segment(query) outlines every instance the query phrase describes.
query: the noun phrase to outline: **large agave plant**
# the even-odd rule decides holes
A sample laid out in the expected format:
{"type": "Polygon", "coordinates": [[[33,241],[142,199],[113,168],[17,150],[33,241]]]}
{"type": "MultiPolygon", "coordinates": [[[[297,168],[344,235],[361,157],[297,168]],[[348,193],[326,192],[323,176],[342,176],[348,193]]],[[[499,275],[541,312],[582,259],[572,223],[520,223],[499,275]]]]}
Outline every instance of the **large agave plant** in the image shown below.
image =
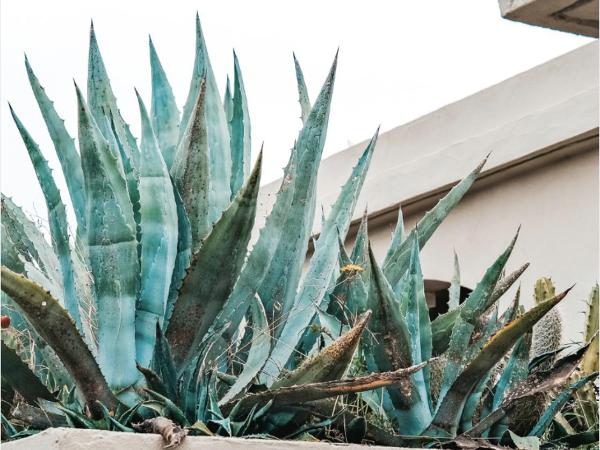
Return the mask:
{"type": "MultiPolygon", "coordinates": [[[[163,431],[167,422],[171,440],[188,432],[229,435],[271,435],[280,437],[343,436],[350,440],[409,445],[508,439],[507,428],[518,404],[537,399],[539,393],[562,385],[568,395],[596,376],[594,371],[564,387],[587,347],[561,358],[551,352],[529,361],[532,327],[568,293],[557,294],[524,313],[517,299],[500,315],[497,302],[527,267],[501,277],[517,236],[485,272],[468,298],[461,304],[458,270],[451,287],[450,311],[430,322],[418,252],[478,177],[484,162],[459,183],[405,236],[401,213],[386,259],[379,264],[369,247],[366,215],[350,255],[342,245],[376,144],[377,131],[366,147],[326,218],[307,267],[303,270],[314,217],[316,177],[324,144],[335,77],[337,56],[316,100],[311,105],[299,63],[295,61],[303,126],[295,142],[272,210],[250,249],[262,162],[261,152],[251,168],[250,124],[242,74],[234,54],[234,85],[220,98],[200,26],[197,20],[196,58],[188,97],[181,115],[152,41],[150,45],[152,92],[150,112],[138,94],[142,139],[134,138],[118,109],[92,28],[90,38],[87,99],[76,85],[79,128],[77,147],[26,59],[27,74],[60,161],[77,222],[71,234],[63,201],[44,155],[13,110],[13,116],[32,161],[47,204],[50,245],[36,225],[8,198],[2,197],[2,308],[13,324],[2,339],[3,433],[11,438],[57,424],[122,430],[163,431]],[[548,371],[538,369],[549,358],[557,360],[548,371]]],[[[560,406],[555,400],[545,406],[522,434],[541,438],[560,406]]]]}

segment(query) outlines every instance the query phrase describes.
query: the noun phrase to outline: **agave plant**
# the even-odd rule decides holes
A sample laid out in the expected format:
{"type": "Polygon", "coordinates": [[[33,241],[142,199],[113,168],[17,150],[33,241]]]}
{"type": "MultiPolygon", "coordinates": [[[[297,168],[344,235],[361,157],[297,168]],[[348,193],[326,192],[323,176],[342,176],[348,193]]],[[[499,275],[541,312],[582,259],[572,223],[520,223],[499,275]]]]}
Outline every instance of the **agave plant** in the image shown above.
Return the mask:
{"type": "MultiPolygon", "coordinates": [[[[350,440],[409,445],[458,443],[476,439],[509,440],[508,422],[517,405],[548,389],[564,385],[581,360],[586,346],[566,356],[547,352],[530,361],[531,330],[569,291],[552,296],[525,313],[516,300],[500,315],[497,302],[528,266],[502,277],[517,236],[490,266],[468,298],[461,303],[458,269],[451,285],[450,311],[430,322],[418,252],[475,181],[485,161],[457,185],[405,235],[401,211],[386,258],[379,264],[369,246],[366,213],[350,255],[343,245],[377,140],[377,131],[361,155],[324,221],[307,268],[303,270],[316,207],[315,190],[335,79],[337,55],[316,100],[311,105],[299,62],[295,61],[303,125],[292,150],[274,206],[251,246],[261,171],[262,151],[251,169],[250,120],[239,62],[234,53],[234,81],[221,99],[198,19],[195,63],[188,97],[181,115],[154,46],[150,40],[152,87],[150,112],[137,92],[141,119],[141,140],[135,139],[117,107],[93,28],[90,35],[87,99],[75,85],[78,111],[78,148],[26,59],[27,74],[59,159],[77,222],[69,227],[64,203],[42,152],[14,111],[10,109],[32,162],[47,204],[50,241],[10,198],[2,196],[2,312],[11,318],[11,328],[2,333],[3,433],[12,438],[50,426],[65,425],[116,430],[161,432],[175,445],[186,433],[304,438],[338,430],[350,440]],[[539,370],[551,357],[550,370],[539,370]]],[[[561,405],[552,401],[523,435],[541,437],[561,405]]],[[[564,389],[569,394],[596,377],[592,371],[564,389]]]]}

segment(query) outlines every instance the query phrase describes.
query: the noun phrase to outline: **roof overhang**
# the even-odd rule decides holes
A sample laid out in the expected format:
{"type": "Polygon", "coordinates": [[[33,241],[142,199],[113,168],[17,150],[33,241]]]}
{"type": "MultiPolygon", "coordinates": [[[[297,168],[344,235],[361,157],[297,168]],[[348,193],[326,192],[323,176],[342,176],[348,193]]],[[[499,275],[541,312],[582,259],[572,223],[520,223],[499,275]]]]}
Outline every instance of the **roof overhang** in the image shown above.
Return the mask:
{"type": "Polygon", "coordinates": [[[537,26],[593,37],[598,37],[599,20],[598,22],[599,0],[499,0],[500,11],[504,18],[537,26]]]}

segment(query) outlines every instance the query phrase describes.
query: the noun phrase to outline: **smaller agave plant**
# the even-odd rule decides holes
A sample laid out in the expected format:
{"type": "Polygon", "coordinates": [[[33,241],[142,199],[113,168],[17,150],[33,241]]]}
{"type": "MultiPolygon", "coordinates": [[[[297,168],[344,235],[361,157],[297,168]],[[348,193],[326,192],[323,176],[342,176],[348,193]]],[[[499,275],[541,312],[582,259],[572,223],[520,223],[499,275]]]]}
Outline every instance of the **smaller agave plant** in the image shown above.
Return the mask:
{"type": "MultiPolygon", "coordinates": [[[[15,112],[10,109],[32,162],[47,204],[50,241],[10,198],[2,196],[2,313],[10,318],[11,326],[2,331],[2,437],[17,438],[53,426],[162,433],[170,445],[178,444],[187,433],[308,439],[322,438],[407,446],[489,446],[545,438],[553,421],[574,392],[581,393],[597,375],[597,367],[570,378],[589,351],[587,343],[567,355],[560,346],[540,351],[531,359],[532,330],[566,295],[545,284],[547,295],[528,311],[519,306],[519,294],[502,314],[497,302],[527,268],[527,264],[506,276],[502,275],[517,238],[490,264],[472,293],[461,303],[458,261],[450,292],[450,310],[433,321],[429,318],[419,257],[420,250],[482,172],[484,160],[405,235],[401,210],[390,247],[381,264],[370,249],[366,213],[350,254],[343,245],[377,140],[377,131],[366,147],[324,221],[307,268],[303,270],[315,212],[317,175],[326,135],[338,55],[317,98],[311,105],[299,63],[295,63],[303,125],[292,150],[274,206],[251,246],[261,171],[262,151],[251,168],[250,125],[248,107],[238,60],[234,53],[234,82],[221,99],[197,19],[196,58],[188,97],[181,115],[154,46],[150,40],[152,87],[150,112],[137,92],[141,117],[141,141],[134,138],[117,107],[93,28],[90,35],[87,99],[76,85],[78,115],[78,146],[72,138],[26,59],[26,71],[61,165],[77,223],[71,235],[62,197],[42,152],[15,112]],[[537,405],[526,424],[515,420],[525,405],[537,405]],[[552,399],[546,395],[549,390],[559,390],[552,399]]],[[[590,433],[553,433],[553,444],[584,442],[590,433]]]]}

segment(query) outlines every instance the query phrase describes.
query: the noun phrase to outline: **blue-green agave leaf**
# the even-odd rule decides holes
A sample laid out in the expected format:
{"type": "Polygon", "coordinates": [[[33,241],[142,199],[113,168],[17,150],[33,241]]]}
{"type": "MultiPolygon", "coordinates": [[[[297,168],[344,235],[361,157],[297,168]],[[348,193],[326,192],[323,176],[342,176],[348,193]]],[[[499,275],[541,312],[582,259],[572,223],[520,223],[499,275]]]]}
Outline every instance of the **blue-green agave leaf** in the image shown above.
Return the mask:
{"type": "MultiPolygon", "coordinates": [[[[366,265],[369,261],[368,250],[369,243],[368,234],[368,218],[367,209],[365,208],[356,236],[353,248],[350,257],[353,264],[356,264],[366,269],[366,265]]],[[[370,272],[369,270],[362,270],[361,275],[368,285],[368,276],[370,272]]]]}
{"type": "Polygon", "coordinates": [[[231,194],[233,198],[243,184],[250,171],[251,145],[251,137],[250,118],[244,85],[238,59],[234,51],[234,73],[233,108],[230,124],[231,136],[231,157],[232,161],[231,178],[231,194]]]}
{"type": "Polygon", "coordinates": [[[75,213],[79,231],[82,236],[85,236],[86,228],[85,217],[85,198],[83,174],[81,167],[81,163],[79,154],[76,149],[74,141],[66,129],[64,121],[57,113],[52,102],[47,95],[33,71],[28,61],[27,57],[25,57],[25,64],[27,73],[32,89],[54,145],[56,153],[60,162],[75,213]]]}
{"type": "Polygon", "coordinates": [[[304,125],[307,120],[309,116],[311,110],[311,106],[309,98],[308,91],[304,78],[303,72],[300,65],[295,53],[293,55],[296,76],[299,99],[301,110],[301,119],[304,125]]]}
{"type": "Polygon", "coordinates": [[[39,398],[51,401],[56,401],[55,396],[50,393],[48,389],[32,371],[26,363],[22,360],[14,349],[6,345],[4,341],[1,341],[1,349],[2,381],[7,383],[25,399],[25,401],[33,405],[37,404],[39,398]]]}
{"type": "Polygon", "coordinates": [[[126,389],[138,380],[139,374],[135,366],[136,357],[135,340],[135,312],[139,283],[139,271],[135,220],[125,178],[116,149],[111,148],[100,132],[78,88],[79,139],[86,190],[87,221],[88,225],[87,245],[91,271],[94,276],[94,286],[97,308],[98,362],[112,389],[126,389]]]}
{"type": "Polygon", "coordinates": [[[144,367],[148,366],[152,358],[155,340],[156,323],[162,325],[177,252],[178,232],[176,204],[170,177],[158,145],[146,108],[138,94],[138,99],[142,121],[142,139],[140,149],[140,178],[139,187],[141,203],[141,243],[142,247],[141,260],[141,282],[139,302],[136,307],[136,348],[137,362],[144,367]]]}
{"type": "Polygon", "coordinates": [[[236,198],[219,219],[198,251],[193,255],[191,265],[180,289],[166,332],[166,336],[171,346],[175,362],[179,370],[196,355],[199,345],[216,318],[230,294],[246,256],[247,247],[254,222],[257,196],[260,179],[262,156],[261,152],[251,175],[236,198]]]}
{"type": "Polygon", "coordinates": [[[227,122],[216,82],[207,51],[198,14],[196,20],[196,52],[193,73],[188,96],[183,111],[180,128],[179,140],[181,141],[191,119],[201,88],[201,79],[206,78],[206,115],[207,135],[210,159],[210,178],[213,184],[210,194],[209,205],[209,223],[214,222],[230,202],[231,157],[230,150],[230,139],[227,122]]]}
{"type": "MultiPolygon", "coordinates": [[[[290,159],[291,166],[282,183],[292,184],[291,189],[282,191],[291,194],[291,203],[286,211],[281,210],[286,198],[278,199],[271,213],[275,222],[281,213],[285,217],[277,244],[277,248],[266,263],[268,270],[263,277],[259,292],[267,313],[274,325],[276,338],[281,331],[282,319],[286,317],[294,303],[314,220],[317,173],[325,141],[337,65],[337,54],[330,71],[306,123],[300,132],[290,159]]],[[[266,232],[275,226],[267,224],[265,228],[265,239],[272,239],[266,232]]],[[[259,250],[267,244],[260,241],[257,245],[259,250]]]]}
{"type": "Polygon", "coordinates": [[[63,294],[63,301],[65,307],[77,325],[78,329],[82,332],[82,326],[79,311],[79,301],[75,286],[70,247],[66,210],[55,182],[50,168],[39,147],[28,132],[11,107],[10,111],[26,147],[44,196],[48,212],[48,216],[51,239],[55,252],[58,257],[62,276],[63,294]]]}
{"type": "Polygon", "coordinates": [[[384,263],[393,259],[396,254],[401,251],[401,247],[404,243],[406,248],[408,244],[405,244],[407,237],[405,232],[404,219],[401,205],[398,209],[398,213],[396,225],[393,233],[392,234],[392,239],[384,260],[384,263]]]}
{"type": "Polygon", "coordinates": [[[150,64],[151,68],[152,88],[151,111],[152,126],[155,132],[159,147],[165,163],[168,169],[170,169],[174,160],[178,142],[180,122],[180,113],[177,106],[174,95],[151,38],[149,38],[150,64]]]}
{"type": "Polygon", "coordinates": [[[2,280],[2,290],[12,298],[38,333],[54,350],[72,377],[85,402],[93,416],[101,417],[102,413],[97,407],[96,400],[100,400],[111,409],[116,409],[119,402],[109,388],[107,383],[100,370],[96,361],[82,338],[70,316],[48,292],[35,283],[3,266],[1,270],[2,280]]]}
{"type": "Polygon", "coordinates": [[[458,257],[455,251],[454,253],[454,269],[449,290],[449,296],[448,309],[451,310],[458,308],[460,301],[460,291],[461,287],[460,276],[460,269],[458,257]]]}
{"type": "Polygon", "coordinates": [[[465,301],[454,324],[447,352],[442,384],[438,399],[438,405],[442,402],[444,397],[465,366],[470,363],[464,350],[469,348],[469,344],[478,319],[486,310],[488,305],[487,301],[491,296],[513,249],[519,232],[517,232],[509,245],[487,270],[483,277],[465,301]]]}
{"type": "Polygon", "coordinates": [[[360,317],[355,326],[328,346],[312,357],[307,359],[295,370],[287,374],[283,377],[274,382],[271,388],[276,389],[309,383],[322,382],[337,380],[343,377],[349,366],[360,339],[372,314],[371,311],[367,311],[360,317]]]}
{"type": "Polygon", "coordinates": [[[122,117],[116,103],[116,98],[112,90],[108,76],[99,48],[95,33],[93,23],[90,30],[87,89],[89,109],[105,139],[110,140],[110,135],[114,132],[111,128],[111,121],[114,121],[114,131],[117,139],[122,143],[125,154],[132,160],[132,165],[134,168],[138,166],[139,152],[136,141],[131,132],[128,125],[122,117]]]}
{"type": "Polygon", "coordinates": [[[169,290],[164,322],[166,327],[170,318],[181,286],[187,270],[190,264],[192,249],[192,239],[190,223],[181,197],[177,189],[174,189],[174,195],[176,206],[178,222],[178,232],[177,253],[170,286],[169,290]]]}
{"type": "Polygon", "coordinates": [[[285,367],[294,349],[289,343],[298,342],[324,297],[338,258],[338,236],[344,236],[347,232],[357,199],[364,181],[376,143],[378,134],[377,130],[353,169],[349,178],[342,188],[340,195],[333,206],[317,243],[302,285],[292,308],[286,314],[286,307],[283,308],[285,320],[279,338],[263,371],[267,385],[273,384],[272,374],[277,372],[278,368],[285,367]]]}
{"type": "MultiPolygon", "coordinates": [[[[484,165],[487,160],[487,156],[470,174],[451,189],[449,193],[440,200],[432,210],[428,211],[422,219],[417,224],[419,231],[419,245],[421,249],[450,212],[463,197],[476,180],[484,165]]],[[[386,257],[383,264],[383,270],[391,285],[394,286],[400,279],[406,270],[409,262],[410,248],[407,238],[392,250],[386,257]]],[[[413,229],[410,233],[414,233],[413,229]]]]}
{"type": "Polygon", "coordinates": [[[253,333],[248,356],[241,372],[234,383],[219,402],[219,404],[225,403],[235,398],[241,391],[247,387],[252,380],[260,371],[268,358],[271,346],[271,338],[269,326],[264,308],[262,302],[258,296],[256,296],[250,307],[253,333]]]}
{"type": "MultiPolygon", "coordinates": [[[[307,205],[314,196],[314,186],[326,130],[335,72],[335,61],[316,105],[307,123],[303,128],[296,144],[293,149],[284,172],[284,177],[276,197],[275,203],[239,277],[233,291],[215,325],[218,329],[224,327],[226,323],[230,324],[224,332],[224,337],[229,340],[245,315],[249,305],[257,292],[261,295],[268,318],[275,324],[273,305],[278,304],[288,290],[293,291],[286,286],[297,286],[305,253],[293,249],[301,247],[305,252],[310,232],[305,224],[313,222],[306,218],[307,205]],[[294,239],[290,239],[290,230],[299,230],[300,237],[292,233],[294,239]],[[268,297],[263,297],[265,290],[268,297]],[[266,282],[264,278],[269,274],[266,282]]],[[[310,208],[308,214],[312,217],[310,208]]]]}
{"type": "Polygon", "coordinates": [[[209,211],[210,199],[210,191],[213,184],[210,173],[210,158],[207,133],[206,98],[206,83],[202,78],[198,98],[188,125],[178,147],[171,171],[174,183],[182,199],[189,220],[192,240],[192,252],[199,251],[202,241],[210,231],[209,211]]]}
{"type": "Polygon", "coordinates": [[[595,372],[581,378],[578,380],[572,383],[561,391],[552,401],[528,435],[531,436],[536,436],[541,438],[554,417],[558,413],[571,397],[574,392],[581,387],[597,378],[599,372],[595,372]]]}
{"type": "MultiPolygon", "coordinates": [[[[526,380],[529,374],[529,370],[528,366],[531,346],[532,333],[527,333],[520,338],[515,345],[504,370],[495,386],[491,409],[482,411],[481,417],[485,417],[493,411],[499,408],[504,400],[507,393],[526,380]]],[[[508,428],[506,421],[500,421],[494,425],[491,429],[484,432],[484,436],[489,430],[489,435],[494,437],[503,435],[508,428]]]]}
{"type": "Polygon", "coordinates": [[[439,404],[433,421],[424,434],[431,436],[456,436],[460,419],[466,400],[480,381],[498,362],[510,349],[520,337],[529,332],[532,328],[548,311],[562,300],[568,293],[570,289],[538,305],[510,323],[493,335],[470,363],[460,373],[439,404]]]}
{"type": "Polygon", "coordinates": [[[226,82],[226,87],[223,102],[223,106],[229,131],[231,136],[231,120],[233,116],[233,97],[232,93],[230,79],[227,75],[226,82]]]}
{"type": "MultiPolygon", "coordinates": [[[[364,339],[362,349],[367,359],[367,365],[370,371],[375,370],[381,372],[391,371],[411,366],[413,362],[413,345],[406,318],[402,313],[399,302],[395,296],[393,290],[376,261],[371,248],[369,265],[372,272],[367,306],[375,312],[370,325],[368,338],[364,339]]],[[[402,424],[403,433],[410,434],[418,434],[427,426],[431,419],[431,413],[427,398],[420,392],[412,378],[405,381],[398,386],[389,387],[383,394],[383,404],[386,414],[391,418],[402,424]]],[[[410,284],[407,278],[406,287],[410,284]]]]}
{"type": "Polygon", "coordinates": [[[18,206],[9,198],[3,194],[1,203],[2,243],[3,258],[8,257],[8,252],[11,247],[11,251],[14,267],[10,269],[26,275],[51,291],[56,298],[62,298],[62,277],[60,272],[58,260],[52,248],[45,239],[38,226],[28,218],[18,206]]]}
{"type": "MultiPolygon", "coordinates": [[[[432,338],[428,307],[425,296],[423,276],[420,263],[419,254],[418,229],[412,239],[411,256],[407,273],[407,294],[405,298],[400,298],[401,303],[406,303],[405,317],[411,344],[411,359],[414,365],[429,360],[432,354],[432,338]]],[[[419,396],[422,401],[429,403],[429,409],[432,410],[429,380],[429,367],[425,367],[422,371],[414,375],[415,386],[419,392],[419,396]]]]}

